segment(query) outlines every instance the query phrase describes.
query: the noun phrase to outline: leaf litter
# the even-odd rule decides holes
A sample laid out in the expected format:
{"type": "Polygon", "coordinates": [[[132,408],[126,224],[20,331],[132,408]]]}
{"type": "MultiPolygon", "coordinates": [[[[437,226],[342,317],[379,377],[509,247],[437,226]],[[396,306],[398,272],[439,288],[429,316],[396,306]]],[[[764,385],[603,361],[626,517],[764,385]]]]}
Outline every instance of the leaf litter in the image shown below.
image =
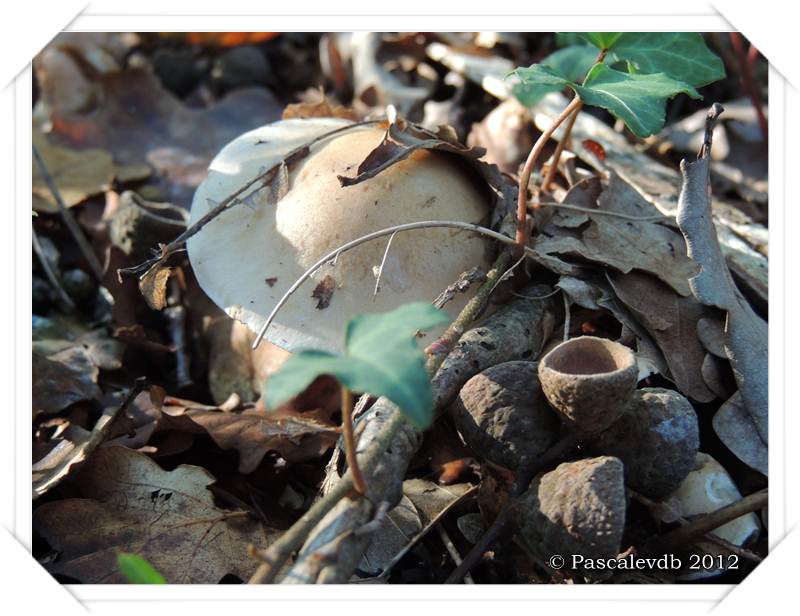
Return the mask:
{"type": "MultiPolygon", "coordinates": [[[[142,555],[170,581],[217,583],[230,574],[245,582],[258,564],[247,555],[247,545],[268,546],[313,502],[325,458],[338,442],[338,387],[315,383],[276,414],[267,414],[257,395],[274,359],[238,350],[234,329],[209,326],[224,316],[204,298],[179,251],[166,251],[141,280],[142,294],[111,278],[114,271],[137,263],[109,243],[106,235],[120,184],[135,188],[134,198],[185,206],[218,147],[245,130],[280,118],[343,117],[353,120],[381,117],[382,105],[393,104],[401,114],[386,125],[386,138],[343,183],[358,185],[420,150],[435,149],[476,171],[494,208],[491,226],[509,232],[516,200],[514,175],[535,134],[563,105],[565,97],[551,90],[528,110],[510,98],[499,104],[479,95],[474,83],[500,99],[509,97],[505,73],[530,61],[532,39],[500,36],[491,44],[463,34],[355,35],[327,34],[311,46],[331,90],[321,90],[312,79],[290,94],[270,84],[217,90],[227,80],[193,77],[195,85],[176,96],[161,73],[139,69],[129,58],[147,64],[153,39],[121,47],[103,36],[58,40],[37,63],[44,88],[35,134],[56,182],[107,259],[107,278],[95,289],[109,298],[107,307],[40,335],[34,346],[35,495],[35,529],[48,546],[38,556],[54,574],[83,582],[123,581],[113,559],[118,550],[142,555]],[[118,413],[129,377],[146,373],[156,382],[118,413]],[[416,124],[438,104],[455,127],[416,124]],[[181,385],[175,378],[177,356],[191,357],[192,380],[181,385]],[[79,520],[97,518],[99,531],[89,536],[79,520]],[[448,100],[433,100],[434,84],[446,84],[448,100]],[[175,319],[167,305],[187,308],[182,322],[175,319]],[[54,77],[70,74],[74,85],[54,77]]],[[[715,130],[722,150],[703,173],[687,166],[687,183],[711,180],[715,193],[698,221],[671,217],[691,200],[668,157],[698,144],[697,117],[671,123],[659,138],[641,143],[620,134],[588,112],[579,115],[549,194],[538,195],[535,269],[551,286],[513,288],[508,280],[494,290],[497,304],[521,295],[470,331],[436,377],[437,406],[452,398],[471,375],[507,358],[532,358],[561,339],[560,298],[548,299],[559,288],[572,321],[565,335],[598,334],[634,347],[642,385],[676,389],[691,399],[699,416],[713,418],[715,456],[729,469],[734,456],[759,473],[766,475],[765,339],[766,322],[768,241],[764,187],[732,152],[748,139],[749,116],[737,110],[715,130]],[[524,325],[532,318],[542,326],[532,331],[524,325]]],[[[430,548],[447,561],[453,545],[443,548],[446,535],[465,553],[491,523],[492,508],[459,499],[492,476],[482,464],[458,465],[458,484],[445,487],[427,479],[442,470],[420,456],[403,479],[403,497],[384,516],[352,580],[416,581],[414,558],[427,562],[426,581],[441,581],[430,548]],[[469,532],[460,530],[470,516],[477,517],[469,532]]],[[[33,222],[58,243],[57,269],[81,266],[50,221],[50,194],[33,184],[44,219],[33,222]]],[[[248,207],[258,207],[252,195],[267,185],[274,203],[288,191],[291,159],[273,170],[267,181],[239,199],[248,207]]],[[[301,35],[282,34],[244,45],[278,57],[308,44],[301,35]]],[[[196,67],[222,51],[218,41],[205,41],[188,55],[196,67]]],[[[476,579],[504,581],[499,565],[487,560],[476,579]]],[[[550,580],[523,567],[513,573],[520,579],[550,580]]],[[[490,496],[495,501],[507,497],[507,486],[490,496]]],[[[600,68],[597,81],[614,75],[600,68]]],[[[337,302],[323,292],[319,302],[337,302]]]]}

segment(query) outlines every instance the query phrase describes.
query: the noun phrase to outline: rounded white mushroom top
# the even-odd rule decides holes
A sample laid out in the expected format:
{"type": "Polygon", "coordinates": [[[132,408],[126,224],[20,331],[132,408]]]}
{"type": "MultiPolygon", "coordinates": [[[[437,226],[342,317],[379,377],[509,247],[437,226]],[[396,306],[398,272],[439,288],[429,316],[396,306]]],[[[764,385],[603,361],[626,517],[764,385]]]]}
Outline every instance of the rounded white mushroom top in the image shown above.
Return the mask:
{"type": "MultiPolygon", "coordinates": [[[[269,187],[245,193],[245,201],[222,213],[187,242],[189,257],[201,288],[230,315],[257,332],[282,295],[316,260],[350,240],[393,225],[426,220],[453,220],[476,223],[486,220],[490,204],[459,164],[443,154],[421,150],[369,180],[349,187],[341,187],[337,176],[355,176],[359,164],[382,140],[384,131],[374,127],[357,127],[313,146],[309,155],[290,169],[288,191],[276,204],[269,204],[269,187]]],[[[432,228],[399,232],[386,253],[389,236],[373,240],[340,255],[335,262],[322,267],[294,293],[266,332],[266,339],[290,351],[311,347],[340,352],[346,323],[358,313],[387,311],[410,301],[431,301],[468,268],[487,265],[487,242],[473,233],[447,228],[432,228]],[[386,254],[378,294],[374,295],[377,270],[386,254]]],[[[197,188],[192,205],[190,224],[266,169],[278,163],[289,151],[349,122],[327,119],[284,120],[246,133],[228,144],[212,161],[207,179],[197,188]]],[[[445,307],[454,316],[470,297],[463,293],[445,307]]]]}

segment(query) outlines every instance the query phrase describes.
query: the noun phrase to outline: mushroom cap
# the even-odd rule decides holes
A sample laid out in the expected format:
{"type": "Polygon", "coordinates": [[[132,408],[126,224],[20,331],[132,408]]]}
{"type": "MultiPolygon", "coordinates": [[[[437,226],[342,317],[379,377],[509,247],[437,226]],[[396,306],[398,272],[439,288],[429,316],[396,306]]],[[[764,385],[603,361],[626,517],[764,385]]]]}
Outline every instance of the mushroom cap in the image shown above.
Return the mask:
{"type": "MultiPolygon", "coordinates": [[[[343,188],[336,176],[354,176],[360,163],[383,140],[384,130],[370,126],[354,128],[311,147],[311,153],[289,170],[289,191],[274,205],[269,205],[270,188],[264,188],[213,220],[188,242],[188,254],[201,288],[230,315],[257,332],[282,295],[315,261],[348,241],[389,226],[423,220],[453,220],[478,223],[489,216],[489,199],[452,157],[434,151],[419,151],[367,181],[343,188]]],[[[463,272],[476,265],[487,266],[487,241],[471,233],[450,228],[430,228],[397,233],[384,263],[379,293],[373,298],[376,277],[374,271],[382,261],[389,237],[373,240],[338,256],[334,265],[324,265],[294,293],[265,334],[269,341],[289,351],[312,347],[336,352],[341,350],[346,323],[360,312],[384,312],[411,301],[431,301],[463,272]],[[316,287],[326,285],[333,291],[327,307],[312,296],[316,287]]],[[[315,118],[280,121],[246,133],[225,146],[211,163],[207,179],[198,187],[193,200],[190,223],[196,222],[213,207],[262,171],[278,163],[289,151],[325,133],[350,123],[344,120],[315,118]]],[[[445,309],[455,316],[472,295],[467,293],[458,295],[445,309]]]]}

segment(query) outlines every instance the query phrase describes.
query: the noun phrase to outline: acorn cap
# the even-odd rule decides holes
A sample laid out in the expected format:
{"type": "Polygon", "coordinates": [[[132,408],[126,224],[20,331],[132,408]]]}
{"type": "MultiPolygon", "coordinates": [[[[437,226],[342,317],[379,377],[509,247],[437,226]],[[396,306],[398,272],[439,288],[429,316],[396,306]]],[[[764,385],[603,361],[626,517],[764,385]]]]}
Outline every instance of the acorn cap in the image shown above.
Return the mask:
{"type": "MultiPolygon", "coordinates": [[[[188,241],[188,254],[201,288],[230,315],[257,332],[284,292],[318,259],[350,240],[393,225],[426,220],[453,220],[477,223],[488,217],[489,200],[452,157],[438,152],[419,151],[361,184],[343,188],[336,176],[355,177],[359,165],[384,138],[385,130],[371,126],[357,127],[313,145],[310,154],[289,168],[289,191],[275,204],[270,203],[270,187],[245,193],[245,202],[224,212],[188,241]]],[[[386,312],[406,302],[431,301],[464,271],[476,265],[487,267],[487,241],[471,233],[445,227],[399,232],[392,243],[384,265],[378,295],[373,299],[376,278],[374,270],[381,264],[389,237],[373,240],[338,256],[334,265],[324,265],[294,293],[265,334],[269,341],[289,351],[312,347],[336,352],[341,350],[346,323],[360,312],[386,312]]],[[[350,124],[345,120],[327,118],[283,120],[246,133],[225,146],[210,164],[208,177],[194,193],[190,225],[261,172],[278,163],[290,151],[327,132],[350,124]]],[[[472,293],[459,294],[445,309],[456,316],[472,293]]]]}
{"type": "Polygon", "coordinates": [[[611,425],[621,416],[635,389],[638,379],[638,370],[633,352],[628,347],[607,339],[588,336],[583,336],[563,342],[546,354],[539,363],[539,378],[544,392],[550,404],[566,417],[580,435],[585,436],[597,434],[611,425]]]}

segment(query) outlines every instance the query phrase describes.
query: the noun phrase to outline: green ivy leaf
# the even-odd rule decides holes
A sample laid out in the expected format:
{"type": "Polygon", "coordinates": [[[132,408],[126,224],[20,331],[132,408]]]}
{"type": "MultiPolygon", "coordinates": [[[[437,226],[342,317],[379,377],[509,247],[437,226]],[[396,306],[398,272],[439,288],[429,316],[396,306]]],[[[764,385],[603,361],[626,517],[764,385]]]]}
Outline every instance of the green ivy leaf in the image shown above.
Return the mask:
{"type": "MultiPolygon", "coordinates": [[[[561,78],[577,82],[587,73],[597,55],[597,49],[588,45],[582,44],[568,47],[556,51],[543,59],[541,63],[532,67],[541,66],[548,68],[561,78]]],[[[558,84],[547,85],[541,81],[527,68],[520,68],[511,73],[518,77],[519,81],[512,86],[512,94],[527,107],[535,105],[542,97],[551,92],[560,91],[564,86],[560,80],[558,84]]]]}
{"type": "Polygon", "coordinates": [[[721,59],[708,49],[702,36],[695,32],[627,32],[620,35],[611,48],[617,57],[631,62],[636,68],[635,72],[644,74],[661,73],[695,87],[700,87],[725,77],[724,65],[721,59]]]}
{"type": "Polygon", "coordinates": [[[136,584],[167,584],[166,580],[147,560],[138,555],[130,553],[119,553],[117,556],[117,563],[119,568],[129,583],[136,584]]]}
{"type": "Polygon", "coordinates": [[[630,130],[640,137],[647,137],[657,132],[664,126],[666,101],[679,93],[685,93],[694,98],[701,98],[692,86],[661,73],[649,74],[630,74],[612,69],[600,63],[591,69],[583,85],[568,84],[581,98],[587,104],[604,108],[618,118],[623,120],[630,130]]]}
{"type": "Polygon", "coordinates": [[[659,131],[664,126],[666,100],[682,92],[699,99],[699,94],[688,84],[678,81],[660,73],[652,74],[630,74],[610,68],[602,63],[592,67],[582,86],[559,75],[549,67],[537,65],[515,71],[522,79],[528,79],[535,83],[560,88],[569,87],[575,91],[586,104],[603,108],[622,120],[638,137],[646,137],[659,131]]]}
{"type": "Polygon", "coordinates": [[[580,34],[580,36],[598,48],[609,50],[613,48],[618,40],[623,34],[618,32],[585,32],[580,34]]]}
{"type": "Polygon", "coordinates": [[[273,408],[304,390],[318,376],[329,373],[351,390],[386,397],[399,407],[412,423],[424,430],[433,422],[433,399],[423,354],[416,344],[416,332],[447,323],[450,317],[430,304],[421,302],[404,305],[388,313],[359,315],[348,323],[345,339],[345,356],[341,357],[323,351],[311,350],[301,351],[291,356],[279,371],[270,378],[264,395],[267,408],[273,408]]]}
{"type": "Polygon", "coordinates": [[[580,32],[557,32],[555,35],[555,42],[557,47],[561,48],[573,45],[586,45],[586,40],[580,32]]]}

